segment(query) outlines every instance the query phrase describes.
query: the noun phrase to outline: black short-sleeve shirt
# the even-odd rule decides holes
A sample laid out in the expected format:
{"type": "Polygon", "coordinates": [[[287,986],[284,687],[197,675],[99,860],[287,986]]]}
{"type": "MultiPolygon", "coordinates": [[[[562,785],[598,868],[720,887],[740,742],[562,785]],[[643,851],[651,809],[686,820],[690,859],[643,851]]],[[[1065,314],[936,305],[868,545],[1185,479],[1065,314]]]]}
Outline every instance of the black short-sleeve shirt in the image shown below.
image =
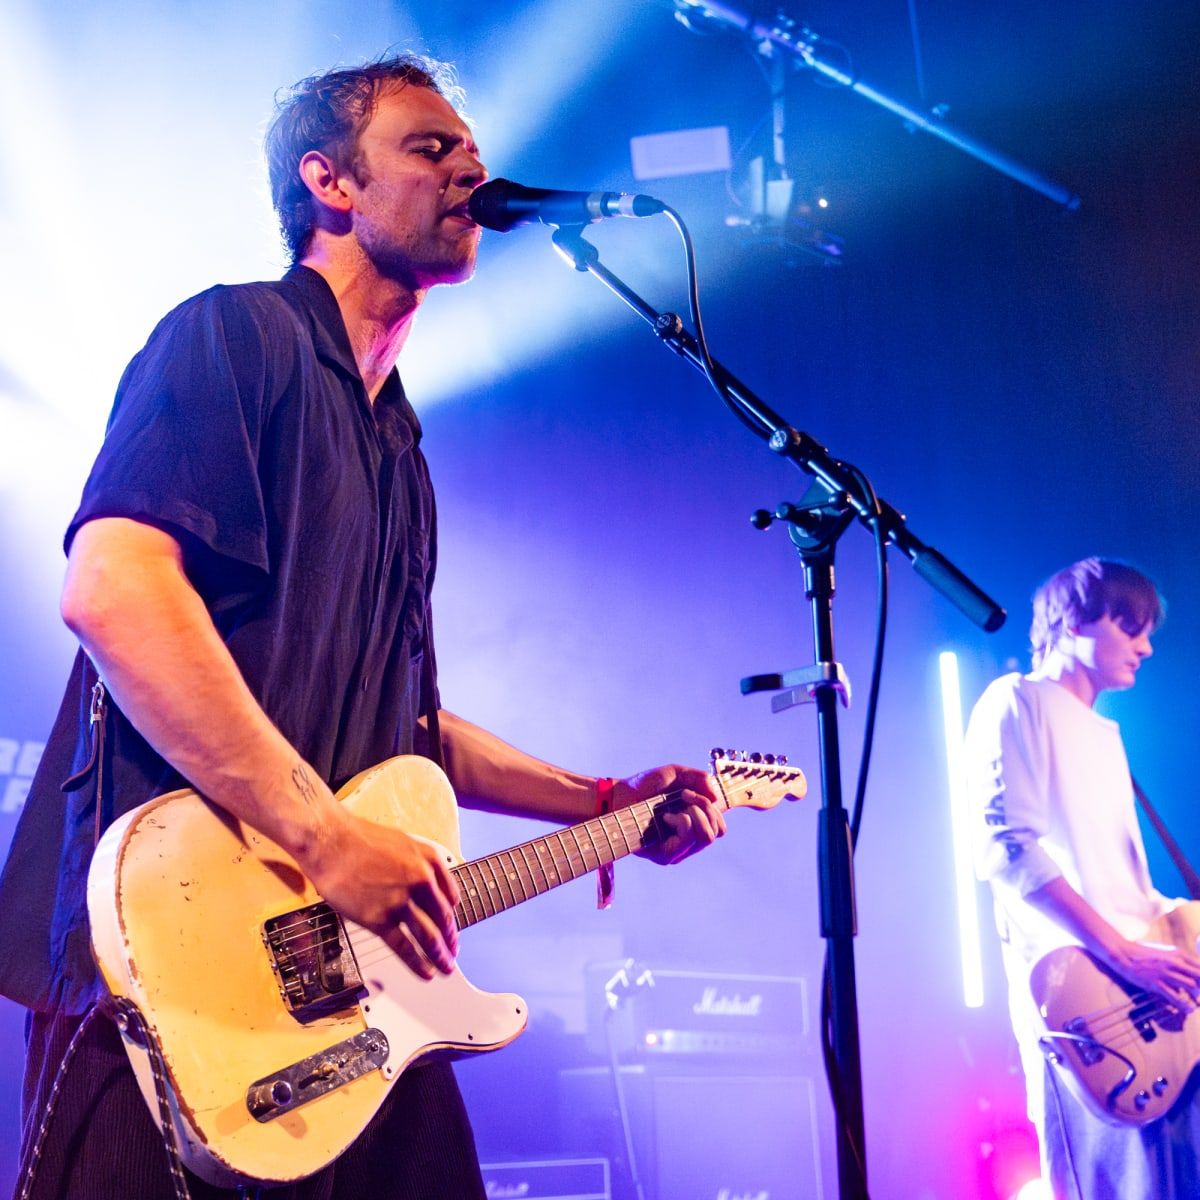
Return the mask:
{"type": "MultiPolygon", "coordinates": [[[[163,319],[121,380],[104,442],[66,536],[67,549],[81,524],[100,517],[128,517],[169,531],[183,546],[185,568],[256,698],[287,739],[335,787],[374,762],[412,750],[416,718],[437,698],[422,694],[422,656],[432,653],[428,600],[435,564],[435,512],[426,463],[419,449],[420,427],[394,371],[372,405],[359,377],[337,302],[321,275],[300,266],[280,281],[214,288],[186,302],[163,319]]],[[[88,698],[95,673],[81,652],[21,817],[0,884],[0,992],[30,1007],[81,1011],[100,991],[88,944],[84,890],[94,837],[95,787],[64,794],[59,785],[86,760],[88,698]]],[[[116,711],[108,724],[112,816],[185,783],[116,711]]]]}

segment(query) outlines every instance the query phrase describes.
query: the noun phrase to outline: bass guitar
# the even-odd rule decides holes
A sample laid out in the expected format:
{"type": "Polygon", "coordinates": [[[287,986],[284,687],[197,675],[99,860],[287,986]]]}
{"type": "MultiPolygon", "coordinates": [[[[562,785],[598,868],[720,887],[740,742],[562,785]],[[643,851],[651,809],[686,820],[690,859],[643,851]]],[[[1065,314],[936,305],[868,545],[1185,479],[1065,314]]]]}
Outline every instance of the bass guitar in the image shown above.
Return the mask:
{"type": "MultiPolygon", "coordinates": [[[[356,1139],[405,1067],[432,1056],[456,1057],[499,1049],[516,1038],[526,1025],[526,1005],[518,995],[481,992],[458,971],[426,981],[416,976],[378,936],[342,917],[322,901],[295,862],[271,840],[186,789],[152,800],[115,821],[98,843],[86,889],[94,953],[117,1012],[123,1040],[153,1117],[171,1134],[184,1165],[216,1186],[275,1185],[302,1179],[327,1165],[356,1139]]],[[[337,797],[358,816],[434,842],[456,878],[460,894],[455,920],[464,929],[668,836],[662,813],[676,803],[668,793],[470,862],[461,861],[455,794],[442,770],[425,758],[404,755],[369,769],[347,783],[337,797]]],[[[742,806],[764,809],[806,793],[805,776],[781,758],[714,754],[713,768],[726,809],[742,806]]]]}
{"type": "MultiPolygon", "coordinates": [[[[1040,1043],[1075,1096],[1099,1117],[1113,1124],[1144,1125],[1164,1116],[1174,1104],[1200,1058],[1200,1010],[1184,1010],[1121,979],[1088,952],[1078,947],[1061,947],[1041,958],[1030,975],[1033,994],[1047,1029],[1040,1043]]],[[[1153,922],[1141,940],[1148,943],[1170,945],[1195,953],[1200,929],[1200,901],[1188,901],[1153,922]]]]}

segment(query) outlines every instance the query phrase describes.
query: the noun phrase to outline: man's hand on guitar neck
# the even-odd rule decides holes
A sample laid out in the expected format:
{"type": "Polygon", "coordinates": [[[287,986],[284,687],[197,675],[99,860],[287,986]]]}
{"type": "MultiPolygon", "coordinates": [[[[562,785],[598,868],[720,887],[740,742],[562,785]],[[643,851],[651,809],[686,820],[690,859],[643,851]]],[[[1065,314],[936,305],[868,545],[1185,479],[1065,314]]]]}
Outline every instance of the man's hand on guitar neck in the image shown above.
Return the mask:
{"type": "Polygon", "coordinates": [[[640,856],[661,864],[672,864],[680,861],[709,845],[726,833],[725,818],[719,806],[719,797],[713,778],[702,769],[672,764],[645,771],[615,783],[613,805],[616,809],[666,794],[678,794],[678,798],[662,816],[673,832],[663,840],[640,852],[640,856]]]}

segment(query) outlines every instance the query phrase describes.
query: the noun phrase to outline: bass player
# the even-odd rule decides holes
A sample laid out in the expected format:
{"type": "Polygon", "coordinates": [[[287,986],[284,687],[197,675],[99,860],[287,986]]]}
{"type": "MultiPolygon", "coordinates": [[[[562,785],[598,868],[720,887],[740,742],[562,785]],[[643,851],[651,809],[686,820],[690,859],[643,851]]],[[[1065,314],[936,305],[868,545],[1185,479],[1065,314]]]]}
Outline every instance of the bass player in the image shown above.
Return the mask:
{"type": "Polygon", "coordinates": [[[1131,778],[1119,727],[1094,707],[1104,691],[1131,689],[1165,611],[1155,585],[1133,567],[1111,560],[1088,558],[1061,570],[1037,590],[1033,602],[1031,674],[1008,674],[989,685],[970,716],[966,751],[970,801],[979,834],[978,874],[991,883],[1010,991],[1010,1011],[1026,1077],[1029,1113],[1038,1130],[1044,1174],[1056,1200],[1183,1200],[1197,1195],[1200,1111],[1190,1087],[1167,1115],[1143,1128],[1101,1120],[1065,1088],[1038,1046],[1043,1027],[1030,989],[1030,973],[1040,958],[1063,945],[1081,946],[1131,987],[1155,994],[1180,1013],[1191,1013],[1200,994],[1200,958],[1186,950],[1140,942],[1148,925],[1176,905],[1152,886],[1137,820],[1131,778]]]}

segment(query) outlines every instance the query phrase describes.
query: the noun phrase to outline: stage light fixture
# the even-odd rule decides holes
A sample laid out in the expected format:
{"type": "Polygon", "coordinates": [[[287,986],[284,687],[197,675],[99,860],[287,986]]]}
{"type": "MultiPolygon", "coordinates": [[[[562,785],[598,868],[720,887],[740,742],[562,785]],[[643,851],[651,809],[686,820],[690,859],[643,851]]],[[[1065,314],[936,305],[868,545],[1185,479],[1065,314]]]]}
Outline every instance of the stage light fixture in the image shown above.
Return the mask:
{"type": "Polygon", "coordinates": [[[946,752],[947,784],[952,830],[955,889],[959,928],[961,969],[964,1003],[971,1008],[982,1007],[984,999],[977,891],[971,852],[963,753],[964,732],[958,658],[954,651],[943,651],[939,656],[944,736],[946,752]]]}

